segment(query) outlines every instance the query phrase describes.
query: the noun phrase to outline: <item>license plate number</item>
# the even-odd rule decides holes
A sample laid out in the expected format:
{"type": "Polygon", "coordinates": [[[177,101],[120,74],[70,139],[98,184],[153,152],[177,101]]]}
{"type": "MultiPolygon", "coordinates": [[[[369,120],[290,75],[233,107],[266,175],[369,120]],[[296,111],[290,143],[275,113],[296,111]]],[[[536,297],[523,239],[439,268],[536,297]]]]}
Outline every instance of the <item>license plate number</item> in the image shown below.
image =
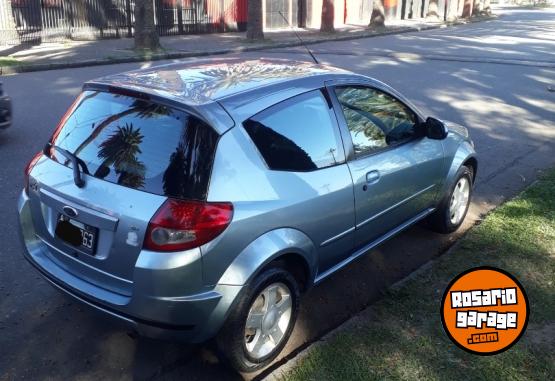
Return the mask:
{"type": "Polygon", "coordinates": [[[66,243],[83,251],[88,254],[93,255],[95,254],[96,244],[98,229],[94,227],[90,226],[64,216],[60,216],[56,229],[56,236],[66,243]]]}

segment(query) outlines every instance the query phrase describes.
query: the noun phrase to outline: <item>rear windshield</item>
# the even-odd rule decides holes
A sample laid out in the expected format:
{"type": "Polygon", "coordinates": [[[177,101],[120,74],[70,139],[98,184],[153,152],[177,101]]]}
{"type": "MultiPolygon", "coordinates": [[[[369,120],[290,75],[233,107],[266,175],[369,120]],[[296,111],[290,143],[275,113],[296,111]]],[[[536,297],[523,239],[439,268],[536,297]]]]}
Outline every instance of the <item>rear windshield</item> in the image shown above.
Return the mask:
{"type": "MultiPolygon", "coordinates": [[[[65,121],[62,127],[52,138],[51,143],[74,154],[86,164],[89,174],[97,178],[131,188],[170,197],[201,200],[205,199],[218,135],[212,128],[197,118],[185,112],[149,101],[124,95],[95,91],[84,91],[76,109],[65,121]]],[[[50,158],[70,167],[72,163],[53,148],[50,152],[50,158]]]]}

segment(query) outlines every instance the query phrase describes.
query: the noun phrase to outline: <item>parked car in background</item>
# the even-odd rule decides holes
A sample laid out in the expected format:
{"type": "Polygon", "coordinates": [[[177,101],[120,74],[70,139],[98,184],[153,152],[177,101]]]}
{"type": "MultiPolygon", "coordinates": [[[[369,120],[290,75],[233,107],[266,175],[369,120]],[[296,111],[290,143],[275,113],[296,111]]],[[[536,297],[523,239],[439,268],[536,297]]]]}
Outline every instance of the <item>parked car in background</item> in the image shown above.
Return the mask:
{"type": "Polygon", "coordinates": [[[47,145],[25,168],[25,184],[18,205],[25,257],[45,278],[62,291],[147,336],[199,342],[215,337],[221,350],[239,371],[254,371],[274,360],[289,338],[299,310],[300,294],[403,229],[427,217],[434,229],[447,234],[457,229],[466,216],[478,163],[466,128],[425,116],[402,95],[378,80],[331,67],[299,62],[272,60],[212,60],[201,63],[162,66],[89,81],[63,118],[47,145]]]}
{"type": "Polygon", "coordinates": [[[0,129],[5,129],[11,126],[12,120],[12,104],[11,99],[6,93],[1,82],[0,83],[0,129]]]}

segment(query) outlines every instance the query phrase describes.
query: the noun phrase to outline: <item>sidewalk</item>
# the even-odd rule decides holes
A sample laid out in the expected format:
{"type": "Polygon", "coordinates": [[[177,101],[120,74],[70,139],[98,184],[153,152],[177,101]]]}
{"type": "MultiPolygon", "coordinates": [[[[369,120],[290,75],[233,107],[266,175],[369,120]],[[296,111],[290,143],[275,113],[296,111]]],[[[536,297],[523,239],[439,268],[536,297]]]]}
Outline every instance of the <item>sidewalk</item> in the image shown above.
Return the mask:
{"type": "MultiPolygon", "coordinates": [[[[62,43],[44,43],[37,45],[0,46],[0,74],[4,75],[22,72],[58,69],[129,62],[134,62],[202,56],[275,48],[299,46],[299,41],[291,29],[265,32],[266,41],[252,42],[245,38],[245,33],[230,33],[187,35],[160,37],[163,49],[159,52],[147,54],[133,50],[133,39],[126,38],[89,41],[69,41],[62,43]]],[[[361,26],[345,25],[336,29],[336,33],[325,34],[313,29],[295,29],[307,45],[325,41],[344,40],[424,30],[490,19],[490,17],[477,17],[452,23],[427,21],[423,19],[391,21],[386,27],[377,29],[361,26]]]]}

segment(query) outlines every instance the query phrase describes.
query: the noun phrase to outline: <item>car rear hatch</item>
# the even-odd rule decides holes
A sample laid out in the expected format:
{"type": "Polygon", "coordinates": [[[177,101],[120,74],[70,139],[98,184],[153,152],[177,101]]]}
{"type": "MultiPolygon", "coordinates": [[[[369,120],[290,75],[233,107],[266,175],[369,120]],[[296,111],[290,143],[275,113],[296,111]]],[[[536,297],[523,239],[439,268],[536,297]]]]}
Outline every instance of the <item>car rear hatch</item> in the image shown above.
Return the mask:
{"type": "Polygon", "coordinates": [[[132,293],[134,267],[141,250],[150,219],[168,198],[195,200],[205,200],[218,133],[198,118],[184,111],[129,94],[119,94],[97,91],[85,91],[66,114],[45,150],[44,155],[31,169],[29,193],[36,235],[45,243],[45,250],[52,261],[75,276],[115,293],[126,296],[132,293]],[[78,171],[74,171],[74,163],[78,163],[78,171]],[[78,177],[82,178],[84,184],[79,184],[78,177]]]}

